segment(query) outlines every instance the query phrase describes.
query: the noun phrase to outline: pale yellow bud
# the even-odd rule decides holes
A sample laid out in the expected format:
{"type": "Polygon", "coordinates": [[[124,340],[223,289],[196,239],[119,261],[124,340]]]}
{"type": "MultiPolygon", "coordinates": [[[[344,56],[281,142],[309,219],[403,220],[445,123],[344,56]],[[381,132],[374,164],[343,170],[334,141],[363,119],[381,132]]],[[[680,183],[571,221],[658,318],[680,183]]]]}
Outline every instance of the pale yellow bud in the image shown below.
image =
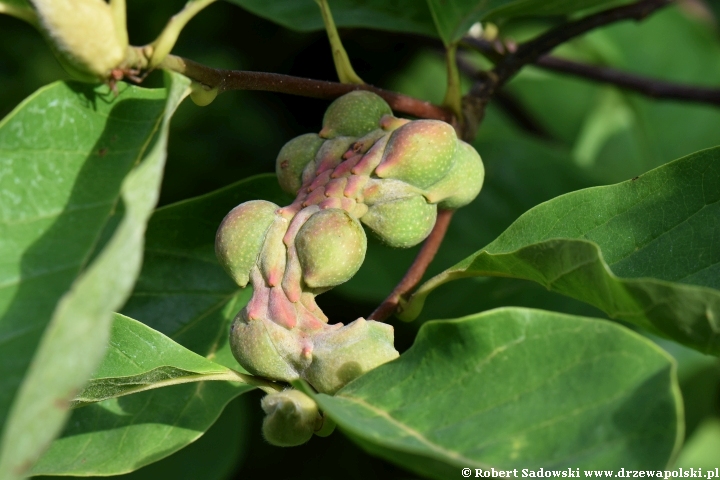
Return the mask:
{"type": "Polygon", "coordinates": [[[30,0],[38,16],[39,28],[50,44],[58,59],[65,69],[77,79],[85,81],[103,81],[109,79],[113,70],[121,66],[125,58],[128,45],[122,40],[127,36],[117,31],[111,7],[103,0],[30,0]]]}

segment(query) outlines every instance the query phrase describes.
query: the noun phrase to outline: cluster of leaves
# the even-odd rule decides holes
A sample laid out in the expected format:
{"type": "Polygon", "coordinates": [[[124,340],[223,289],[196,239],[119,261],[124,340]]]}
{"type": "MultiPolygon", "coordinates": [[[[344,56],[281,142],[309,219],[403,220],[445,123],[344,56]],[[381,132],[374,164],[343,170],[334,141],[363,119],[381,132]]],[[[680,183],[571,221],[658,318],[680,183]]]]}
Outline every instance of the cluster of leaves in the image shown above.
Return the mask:
{"type": "MultiPolygon", "coordinates": [[[[676,460],[684,437],[683,400],[688,407],[688,432],[693,433],[676,465],[712,467],[712,449],[719,441],[716,359],[695,352],[718,355],[720,323],[720,152],[717,128],[720,112],[712,107],[660,102],[529,69],[506,87],[549,133],[543,140],[518,129],[503,110],[491,106],[475,144],[487,167],[486,186],[475,203],[457,213],[429,280],[403,306],[402,317],[421,325],[413,344],[398,359],[363,376],[333,396],[316,395],[315,400],[349,438],[365,450],[425,476],[448,479],[462,468],[663,468],[676,460]],[[625,324],[587,316],[616,318],[625,324]],[[677,363],[658,344],[677,356],[677,363]]],[[[288,204],[273,175],[256,175],[207,194],[154,210],[160,191],[172,114],[188,93],[189,80],[177,74],[165,74],[165,87],[150,89],[119,84],[117,97],[107,88],[62,81],[44,87],[21,103],[0,124],[0,478],[19,478],[29,475],[119,475],[163,459],[201,437],[226,409],[221,421],[191,448],[211,445],[203,459],[174,456],[129,476],[152,476],[154,468],[197,473],[204,478],[226,478],[237,463],[242,441],[238,431],[252,413],[232,399],[253,389],[231,355],[227,340],[230,321],[250,296],[237,288],[215,260],[213,242],[218,223],[233,206],[253,198],[288,204]]],[[[719,46],[715,30],[674,6],[639,26],[623,24],[597,31],[559,50],[562,55],[676,80],[700,83],[718,77],[719,46]]],[[[399,2],[338,0],[331,3],[338,26],[378,28],[437,37],[452,46],[475,20],[493,20],[519,38],[531,36],[556,16],[609,5],[607,0],[399,2]]],[[[371,243],[364,266],[354,279],[337,289],[343,301],[361,307],[383,300],[413,256],[371,243]]],[[[437,102],[443,97],[444,66],[432,53],[423,51],[383,86],[437,102]]],[[[294,29],[313,30],[323,27],[313,2],[232,0],[252,12],[294,29]]],[[[399,339],[416,336],[413,325],[397,325],[399,339]]]]}

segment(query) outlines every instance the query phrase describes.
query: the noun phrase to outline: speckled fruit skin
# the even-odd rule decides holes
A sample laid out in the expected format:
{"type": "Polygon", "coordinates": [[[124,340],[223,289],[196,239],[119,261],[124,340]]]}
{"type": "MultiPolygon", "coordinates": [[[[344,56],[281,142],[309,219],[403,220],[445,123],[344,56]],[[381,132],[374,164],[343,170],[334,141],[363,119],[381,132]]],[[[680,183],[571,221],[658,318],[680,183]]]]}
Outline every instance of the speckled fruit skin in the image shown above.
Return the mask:
{"type": "Polygon", "coordinates": [[[128,45],[121,42],[116,31],[110,6],[103,0],[30,0],[38,16],[40,31],[46,38],[61,64],[72,75],[79,80],[90,82],[104,81],[110,78],[112,70],[119,67],[125,59],[128,45]]]}
{"type": "Polygon", "coordinates": [[[399,353],[393,348],[393,329],[390,325],[379,322],[369,321],[359,318],[340,330],[327,332],[316,337],[313,361],[304,373],[305,378],[320,391],[330,394],[334,394],[341,388],[354,379],[373,369],[398,357],[399,353]]]}
{"type": "Polygon", "coordinates": [[[392,247],[399,248],[407,248],[418,244],[428,236],[434,226],[437,215],[437,205],[428,203],[424,197],[420,194],[411,196],[394,199],[371,206],[366,214],[361,217],[361,222],[369,227],[383,242],[392,247]]]}
{"type": "Polygon", "coordinates": [[[316,134],[309,133],[297,137],[291,140],[284,145],[280,151],[276,160],[276,172],[280,186],[286,192],[296,195],[302,184],[302,172],[309,163],[313,162],[318,151],[325,141],[316,134]]]}
{"type": "Polygon", "coordinates": [[[246,309],[239,313],[234,322],[230,334],[230,343],[234,354],[239,363],[251,374],[288,382],[300,378],[296,362],[292,360],[301,357],[302,346],[298,339],[296,334],[280,325],[265,318],[257,319],[248,319],[246,309]]]}
{"type": "Polygon", "coordinates": [[[439,208],[448,209],[458,209],[468,204],[478,196],[484,181],[484,167],[480,156],[472,146],[463,141],[459,141],[454,157],[453,165],[447,175],[434,185],[428,187],[426,197],[429,203],[437,203],[439,208]]]}
{"type": "Polygon", "coordinates": [[[385,115],[391,115],[392,111],[385,101],[374,93],[363,91],[354,91],[336,99],[327,109],[323,119],[323,127],[319,135],[325,138],[333,138],[340,135],[360,137],[378,127],[380,119],[385,115]]]}
{"type": "Polygon", "coordinates": [[[392,178],[400,180],[419,188],[425,188],[441,180],[451,168],[457,143],[457,137],[453,127],[444,122],[433,120],[417,120],[402,126],[392,133],[381,162],[375,170],[375,174],[381,178],[392,178]]]}
{"type": "Polygon", "coordinates": [[[254,200],[239,205],[226,215],[217,232],[215,243],[215,251],[220,263],[229,275],[242,287],[248,284],[250,271],[255,264],[262,249],[267,231],[275,219],[275,212],[279,207],[273,203],[261,200],[254,200]]]}
{"type": "Polygon", "coordinates": [[[393,179],[381,179],[371,178],[364,186],[362,193],[364,199],[364,203],[371,207],[375,205],[397,199],[420,195],[424,194],[424,191],[405,182],[393,179]]]}
{"type": "Polygon", "coordinates": [[[338,285],[350,279],[359,269],[365,257],[367,242],[364,232],[358,221],[345,211],[340,209],[326,209],[312,215],[298,232],[295,242],[302,268],[304,281],[311,288],[329,287],[338,285]]]}

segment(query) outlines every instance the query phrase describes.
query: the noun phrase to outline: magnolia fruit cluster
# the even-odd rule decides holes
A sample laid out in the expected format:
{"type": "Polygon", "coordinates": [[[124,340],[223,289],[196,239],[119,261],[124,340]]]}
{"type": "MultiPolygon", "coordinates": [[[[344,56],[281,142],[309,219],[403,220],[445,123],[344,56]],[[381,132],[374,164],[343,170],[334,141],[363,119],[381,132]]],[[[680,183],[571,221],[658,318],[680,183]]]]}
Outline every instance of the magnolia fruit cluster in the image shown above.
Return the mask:
{"type": "MultiPolygon", "coordinates": [[[[331,324],[315,302],[315,296],[350,279],[358,271],[365,257],[367,243],[363,224],[390,246],[410,247],[424,240],[434,226],[438,208],[457,209],[473,200],[482,186],[484,171],[480,157],[470,145],[459,140],[452,126],[440,121],[399,119],[393,116],[390,107],[376,94],[358,90],[335,100],[326,111],[320,133],[302,135],[288,142],[278,154],[276,169],[281,188],[297,197],[291,205],[283,207],[261,200],[245,202],[232,210],[223,221],[216,236],[216,252],[222,265],[240,286],[253,285],[253,297],[237,316],[231,330],[231,346],[236,359],[249,373],[281,381],[304,379],[318,392],[332,394],[363,373],[397,357],[391,325],[359,318],[347,325],[331,324]]],[[[262,406],[267,410],[289,412],[276,418],[305,418],[303,435],[290,421],[266,419],[266,439],[278,438],[278,422],[286,426],[288,438],[305,438],[311,421],[301,415],[297,398],[272,399],[262,406]]]]}

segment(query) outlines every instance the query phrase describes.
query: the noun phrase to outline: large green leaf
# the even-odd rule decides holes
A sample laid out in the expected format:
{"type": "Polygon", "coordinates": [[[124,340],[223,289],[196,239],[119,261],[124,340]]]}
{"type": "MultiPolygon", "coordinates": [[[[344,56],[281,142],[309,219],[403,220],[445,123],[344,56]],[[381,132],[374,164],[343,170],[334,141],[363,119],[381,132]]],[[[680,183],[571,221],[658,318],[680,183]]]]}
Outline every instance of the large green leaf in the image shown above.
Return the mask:
{"type": "Polygon", "coordinates": [[[0,343],[0,424],[4,424],[0,457],[0,478],[22,477],[59,432],[68,416],[68,403],[100,363],[109,334],[113,309],[119,308],[127,298],[139,272],[146,223],[156,203],[161,180],[170,116],[189,90],[189,81],[181,76],[167,74],[168,89],[150,90],[121,86],[117,98],[108,88],[58,82],[35,93],[0,123],[0,145],[2,172],[0,224],[0,343]]]}
{"type": "MultiPolygon", "coordinates": [[[[401,0],[329,0],[335,24],[340,27],[363,27],[435,36],[437,35],[429,9],[425,1],[401,0]]],[[[289,28],[302,31],[320,30],[324,28],[319,9],[313,0],[275,0],[270,2],[261,0],[228,0],[232,3],[239,5],[257,15],[289,28]]]]}
{"type": "Polygon", "coordinates": [[[108,349],[98,370],[72,402],[76,405],[80,405],[97,402],[111,398],[147,390],[185,383],[204,381],[232,381],[244,383],[248,380],[248,376],[237,373],[223,366],[210,361],[184,348],[158,332],[137,321],[119,314],[115,314],[108,349]]]}
{"type": "MultiPolygon", "coordinates": [[[[243,431],[249,420],[244,417],[248,414],[247,401],[238,403],[239,399],[230,403],[221,416],[203,436],[181,451],[123,477],[133,479],[174,477],[192,479],[199,478],[217,480],[226,479],[233,467],[243,455],[243,451],[250,432],[243,431]]],[[[109,350],[99,371],[95,376],[100,378],[105,370],[105,375],[122,372],[131,374],[157,365],[162,358],[167,363],[187,370],[200,371],[203,377],[227,370],[179,346],[159,333],[142,324],[121,315],[116,315],[109,350]]],[[[171,379],[166,377],[164,381],[183,380],[177,377],[171,379]]],[[[106,448],[117,447],[117,445],[106,444],[106,448]]],[[[136,436],[128,435],[135,441],[136,436]]],[[[85,454],[92,455],[92,450],[85,454]]]]}
{"type": "Polygon", "coordinates": [[[533,280],[552,290],[592,304],[614,317],[621,318],[658,331],[682,343],[705,352],[720,353],[720,293],[716,290],[720,285],[720,251],[715,247],[720,231],[720,147],[694,154],[658,168],[638,178],[612,186],[586,189],[556,198],[530,210],[488,246],[425,283],[406,305],[402,317],[410,320],[417,315],[426,296],[437,286],[454,279],[472,276],[504,276],[533,280]]]}
{"type": "Polygon", "coordinates": [[[257,401],[253,398],[240,397],[230,403],[223,411],[222,415],[218,419],[202,437],[184,449],[160,461],[121,477],[121,480],[153,480],[169,478],[178,479],[226,480],[231,478],[238,465],[243,459],[248,457],[246,452],[250,438],[249,416],[255,413],[250,407],[250,401],[257,401]]]}
{"type": "Polygon", "coordinates": [[[452,44],[461,39],[475,22],[488,19],[494,21],[525,16],[560,15],[595,7],[612,4],[618,4],[617,0],[558,0],[549,2],[545,0],[427,0],[433,15],[440,36],[446,44],[452,44]]]}
{"type": "MultiPolygon", "coordinates": [[[[249,299],[250,289],[240,290],[218,264],[214,252],[214,235],[224,215],[239,203],[258,198],[284,203],[286,199],[273,175],[263,175],[241,181],[212,193],[158,209],[148,223],[143,267],[134,290],[123,311],[197,354],[234,369],[241,369],[228,349],[228,333],[231,320],[249,299]]],[[[114,475],[129,472],[163,458],[193,442],[211,426],[229,401],[248,390],[247,386],[221,381],[173,386],[104,401],[74,410],[69,426],[32,471],[37,474],[58,475],[114,475]]]]}
{"type": "Polygon", "coordinates": [[[664,468],[678,449],[682,438],[682,406],[672,358],[651,342],[621,326],[606,321],[529,309],[504,308],[460,319],[425,323],[412,347],[399,358],[360,377],[333,396],[317,395],[316,400],[345,433],[367,450],[418,473],[440,479],[456,478],[461,468],[532,469],[566,470],[570,468],[664,468]]]}
{"type": "Polygon", "coordinates": [[[55,475],[102,476],[126,473],[161,459],[197,440],[217,419],[227,403],[239,393],[237,387],[227,382],[199,382],[172,386],[108,400],[77,409],[82,415],[73,415],[61,438],[57,439],[33,468],[32,475],[55,475]]]}

